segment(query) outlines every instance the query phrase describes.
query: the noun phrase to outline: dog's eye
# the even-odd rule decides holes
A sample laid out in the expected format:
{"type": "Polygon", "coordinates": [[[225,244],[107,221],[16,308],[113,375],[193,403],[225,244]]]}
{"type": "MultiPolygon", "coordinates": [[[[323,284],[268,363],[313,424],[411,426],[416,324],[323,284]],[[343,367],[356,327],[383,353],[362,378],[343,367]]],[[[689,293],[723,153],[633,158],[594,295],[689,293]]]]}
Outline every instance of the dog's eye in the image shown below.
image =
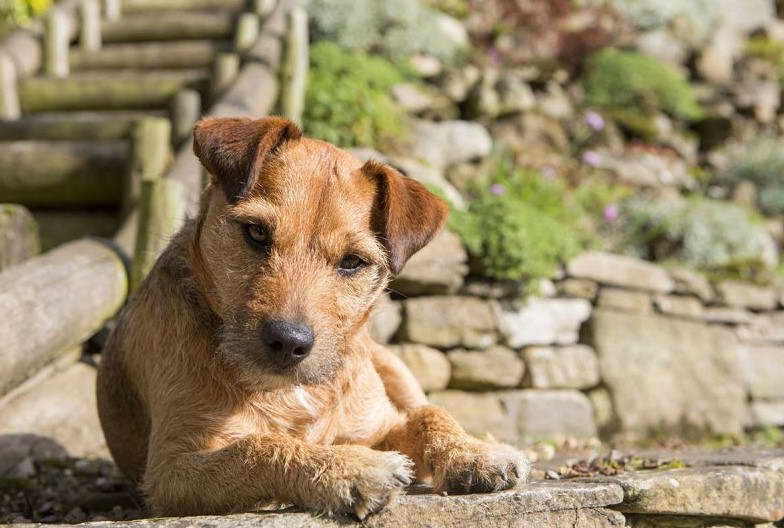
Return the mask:
{"type": "Polygon", "coordinates": [[[339,273],[346,275],[352,274],[358,270],[367,263],[360,257],[356,255],[352,254],[346,254],[342,259],[338,267],[339,273]]]}
{"type": "Polygon", "coordinates": [[[271,241],[268,229],[264,226],[259,224],[245,224],[243,227],[244,233],[246,238],[251,245],[260,248],[267,248],[270,244],[271,241]]]}

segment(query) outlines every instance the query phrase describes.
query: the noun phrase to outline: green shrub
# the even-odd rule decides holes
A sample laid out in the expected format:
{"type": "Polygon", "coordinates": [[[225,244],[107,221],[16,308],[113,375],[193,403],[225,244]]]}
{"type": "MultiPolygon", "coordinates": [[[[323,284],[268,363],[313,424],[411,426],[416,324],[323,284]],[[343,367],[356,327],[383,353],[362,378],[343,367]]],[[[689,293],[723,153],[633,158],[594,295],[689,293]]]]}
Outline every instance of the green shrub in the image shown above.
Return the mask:
{"type": "Polygon", "coordinates": [[[22,23],[29,19],[42,13],[48,9],[52,5],[52,0],[0,0],[0,25],[14,25],[22,23]]]}
{"type": "Polygon", "coordinates": [[[734,185],[742,181],[749,181],[756,185],[758,192],[758,205],[765,214],[774,215],[784,214],[784,147],[784,143],[778,138],[771,136],[760,136],[749,144],[737,146],[729,150],[730,162],[727,168],[719,174],[717,181],[727,185],[734,185]]]}
{"type": "Polygon", "coordinates": [[[464,43],[458,41],[446,26],[454,21],[447,16],[423,4],[418,0],[309,0],[308,8],[315,38],[331,40],[346,48],[359,51],[380,53],[397,60],[404,59],[418,53],[426,53],[448,62],[453,61],[459,54],[464,43]]]}
{"type": "Polygon", "coordinates": [[[303,117],[305,131],[311,135],[346,147],[357,146],[373,146],[387,138],[399,134],[402,130],[403,111],[394,103],[389,94],[391,87],[404,80],[405,76],[388,61],[380,57],[373,57],[361,52],[345,51],[334,43],[320,42],[313,46],[310,53],[311,67],[306,95],[305,113],[303,117]]]}
{"type": "Polygon", "coordinates": [[[610,0],[610,4],[626,16],[642,29],[651,30],[668,24],[677,19],[685,21],[694,38],[700,39],[707,36],[718,18],[720,6],[715,0],[610,0]]]}
{"type": "Polygon", "coordinates": [[[626,201],[621,212],[626,236],[623,244],[626,250],[642,258],[657,261],[675,261],[704,271],[756,279],[776,267],[775,243],[761,221],[747,210],[733,203],[697,197],[685,199],[653,201],[640,196],[626,201]]]}
{"type": "Polygon", "coordinates": [[[475,271],[489,278],[504,280],[530,280],[553,276],[560,264],[578,253],[584,246],[579,234],[578,218],[573,209],[567,206],[564,186],[557,183],[545,180],[537,173],[513,168],[507,163],[501,161],[493,174],[474,188],[475,199],[470,202],[466,211],[452,211],[450,226],[460,235],[470,254],[475,271]]]}
{"type": "Polygon", "coordinates": [[[621,51],[614,49],[606,49],[595,55],[588,61],[588,69],[584,82],[586,104],[620,115],[635,116],[639,119],[662,111],[674,117],[689,121],[701,118],[702,111],[697,102],[691,86],[681,74],[668,65],[654,58],[634,52],[621,51]]]}

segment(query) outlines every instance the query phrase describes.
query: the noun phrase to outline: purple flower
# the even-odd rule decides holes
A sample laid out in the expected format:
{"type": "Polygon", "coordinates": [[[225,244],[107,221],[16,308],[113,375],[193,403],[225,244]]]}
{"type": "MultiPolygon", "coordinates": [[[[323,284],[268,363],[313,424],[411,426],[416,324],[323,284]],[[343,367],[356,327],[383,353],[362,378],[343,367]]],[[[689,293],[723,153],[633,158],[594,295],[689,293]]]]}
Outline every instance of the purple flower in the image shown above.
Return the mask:
{"type": "Polygon", "coordinates": [[[597,167],[601,163],[602,159],[600,154],[594,151],[589,150],[584,152],[582,156],[582,161],[588,165],[593,167],[597,167]]]}
{"type": "Polygon", "coordinates": [[[504,194],[505,194],[506,190],[504,186],[500,184],[496,183],[490,186],[490,191],[493,195],[500,196],[504,194]]]}
{"type": "Polygon", "coordinates": [[[598,113],[594,111],[588,111],[585,115],[585,121],[587,125],[595,131],[600,131],[604,129],[606,125],[604,118],[598,113]]]}
{"type": "Polygon", "coordinates": [[[619,207],[615,204],[609,204],[604,208],[603,213],[603,217],[605,221],[609,223],[613,222],[617,220],[620,214],[619,207]]]}
{"type": "Polygon", "coordinates": [[[557,176],[557,173],[555,168],[551,166],[545,166],[540,171],[543,178],[550,181],[555,180],[557,176]]]}

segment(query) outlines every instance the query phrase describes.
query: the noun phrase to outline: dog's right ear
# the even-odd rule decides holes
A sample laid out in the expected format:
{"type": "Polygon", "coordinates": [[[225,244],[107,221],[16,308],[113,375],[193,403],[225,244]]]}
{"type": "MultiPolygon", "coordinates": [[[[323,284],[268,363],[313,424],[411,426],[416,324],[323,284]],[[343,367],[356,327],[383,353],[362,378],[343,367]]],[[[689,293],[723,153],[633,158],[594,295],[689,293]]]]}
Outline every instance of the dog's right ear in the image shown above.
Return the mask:
{"type": "Polygon", "coordinates": [[[257,181],[263,162],[287,141],[299,139],[303,134],[298,126],[289,120],[278,117],[267,117],[256,120],[241,118],[207,118],[200,121],[194,126],[194,152],[200,161],[222,188],[228,202],[233,204],[247,196],[257,181]]]}

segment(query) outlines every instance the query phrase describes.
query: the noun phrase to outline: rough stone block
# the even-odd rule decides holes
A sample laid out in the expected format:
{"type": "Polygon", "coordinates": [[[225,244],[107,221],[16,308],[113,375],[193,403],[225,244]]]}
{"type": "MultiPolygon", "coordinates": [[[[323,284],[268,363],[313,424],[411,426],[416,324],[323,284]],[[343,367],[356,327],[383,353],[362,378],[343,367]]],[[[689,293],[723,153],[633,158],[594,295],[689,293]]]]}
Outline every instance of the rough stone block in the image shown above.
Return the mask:
{"type": "Polygon", "coordinates": [[[472,393],[455,390],[447,390],[430,394],[429,399],[431,403],[442,407],[451,413],[464,428],[471,434],[479,438],[484,438],[488,433],[499,441],[516,444],[518,439],[517,427],[502,405],[497,393],[472,393]]]}
{"type": "Polygon", "coordinates": [[[531,387],[539,389],[558,389],[563,388],[586,389],[596,386],[600,380],[598,360],[595,353],[590,347],[583,345],[575,345],[562,347],[531,347],[522,351],[522,355],[525,360],[527,368],[526,380],[531,387]]]}
{"type": "Polygon", "coordinates": [[[571,277],[589,279],[604,284],[665,293],[672,291],[675,285],[673,281],[664,269],[651,263],[630,257],[598,252],[587,252],[573,259],[567,266],[567,272],[571,277]]]}
{"type": "Polygon", "coordinates": [[[406,340],[440,348],[449,348],[461,346],[469,348],[486,348],[497,342],[495,303],[469,297],[434,297],[411,298],[404,301],[405,317],[403,325],[403,335],[406,340]]]}
{"type": "Polygon", "coordinates": [[[689,296],[663,295],[654,296],[654,303],[657,309],[664,314],[669,315],[693,319],[702,319],[704,312],[704,308],[702,304],[696,297],[689,296]]]}
{"type": "Polygon", "coordinates": [[[499,346],[494,346],[484,351],[474,351],[458,350],[450,351],[447,355],[452,367],[452,376],[449,384],[450,388],[470,390],[484,390],[500,388],[513,388],[519,386],[524,372],[524,365],[517,353],[505,347],[499,346]]]}
{"type": "Polygon", "coordinates": [[[768,346],[754,346],[750,345],[742,347],[740,354],[743,372],[748,390],[754,398],[765,399],[771,399],[784,398],[784,351],[784,347],[768,346]]]}
{"type": "Polygon", "coordinates": [[[547,438],[555,436],[593,437],[597,434],[593,414],[593,410],[590,400],[581,392],[569,390],[521,390],[521,391],[498,392],[502,404],[511,420],[516,426],[519,437],[528,439],[547,438]]]}
{"type": "Polygon", "coordinates": [[[583,279],[576,279],[568,278],[557,283],[556,286],[558,294],[565,297],[570,297],[581,298],[589,300],[593,300],[596,296],[598,292],[598,284],[594,281],[583,279]]]}
{"type": "Polygon", "coordinates": [[[728,280],[720,283],[716,286],[719,295],[722,301],[730,307],[741,308],[746,308],[754,310],[771,310],[775,309],[778,303],[777,295],[775,289],[744,282],[728,280]]]}
{"type": "Polygon", "coordinates": [[[691,294],[695,295],[705,302],[709,302],[714,299],[715,293],[710,283],[706,277],[692,270],[683,268],[670,269],[670,273],[675,283],[675,292],[683,294],[691,294]]]}
{"type": "Polygon", "coordinates": [[[707,307],[703,313],[703,319],[707,322],[712,323],[741,324],[751,322],[752,314],[748,311],[744,309],[721,307],[707,307]]]}
{"type": "Polygon", "coordinates": [[[387,343],[396,333],[402,321],[402,304],[396,301],[392,301],[389,296],[385,294],[377,302],[370,320],[370,336],[377,342],[382,344],[387,343]]]}
{"type": "Polygon", "coordinates": [[[605,287],[600,290],[597,305],[602,308],[606,308],[624,311],[624,312],[647,313],[652,312],[651,299],[649,294],[638,291],[632,291],[620,288],[605,287]]]}
{"type": "Polygon", "coordinates": [[[412,372],[426,392],[440,390],[446,388],[449,381],[451,368],[450,363],[444,354],[438,350],[423,345],[413,344],[406,344],[389,347],[393,352],[399,356],[412,372]]]}
{"type": "Polygon", "coordinates": [[[745,342],[758,343],[780,343],[784,342],[784,312],[780,311],[756,315],[751,318],[750,324],[741,326],[737,328],[737,334],[740,339],[745,342]]]}
{"type": "Polygon", "coordinates": [[[643,435],[651,431],[677,430],[684,426],[719,433],[740,433],[747,418],[746,391],[738,355],[737,340],[731,330],[721,327],[653,315],[627,314],[601,309],[595,311],[590,324],[591,341],[598,355],[602,380],[611,392],[622,430],[643,435]]]}
{"type": "Polygon", "coordinates": [[[507,345],[513,348],[520,348],[527,345],[547,345],[554,344],[565,345],[577,343],[580,325],[591,315],[591,304],[583,299],[532,299],[518,311],[499,310],[499,328],[507,345]]]}
{"type": "Polygon", "coordinates": [[[395,291],[407,295],[438,295],[455,293],[461,286],[464,278],[468,271],[467,263],[467,255],[458,236],[448,230],[444,230],[427,245],[409,260],[402,271],[394,280],[391,287],[395,291]]]}
{"type": "Polygon", "coordinates": [[[752,425],[757,426],[784,426],[784,400],[777,400],[773,401],[753,401],[751,404],[751,415],[752,425]]]}

